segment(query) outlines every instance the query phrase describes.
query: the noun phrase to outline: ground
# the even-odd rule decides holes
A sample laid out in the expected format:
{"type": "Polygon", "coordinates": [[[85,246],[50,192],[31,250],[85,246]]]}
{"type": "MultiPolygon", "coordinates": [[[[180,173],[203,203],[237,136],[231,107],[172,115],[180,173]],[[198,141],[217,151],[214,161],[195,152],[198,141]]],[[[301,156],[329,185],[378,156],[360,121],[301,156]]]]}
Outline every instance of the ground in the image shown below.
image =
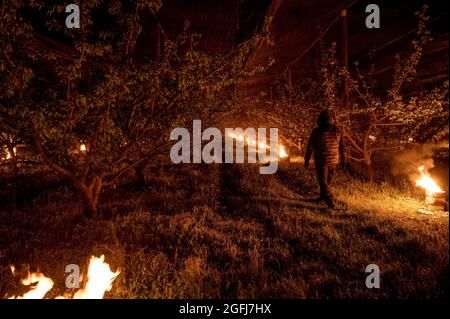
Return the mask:
{"type": "Polygon", "coordinates": [[[112,269],[121,268],[121,273],[106,296],[111,298],[408,298],[448,297],[449,270],[448,265],[448,214],[423,215],[416,213],[424,204],[416,193],[385,183],[371,185],[341,172],[336,183],[336,191],[342,210],[331,210],[312,200],[317,194],[313,168],[307,171],[298,163],[283,163],[275,175],[259,175],[257,165],[205,165],[165,166],[164,171],[150,170],[148,186],[141,189],[132,180],[104,192],[101,209],[102,220],[87,220],[80,217],[83,209],[80,199],[64,181],[44,174],[23,177],[14,183],[2,184],[0,208],[0,297],[21,293],[17,277],[12,276],[9,265],[14,263],[19,273],[37,268],[56,282],[48,297],[70,292],[65,287],[65,265],[76,263],[85,268],[89,256],[104,254],[112,269]],[[381,289],[368,289],[365,285],[365,266],[377,263],[381,272],[381,289]]]}

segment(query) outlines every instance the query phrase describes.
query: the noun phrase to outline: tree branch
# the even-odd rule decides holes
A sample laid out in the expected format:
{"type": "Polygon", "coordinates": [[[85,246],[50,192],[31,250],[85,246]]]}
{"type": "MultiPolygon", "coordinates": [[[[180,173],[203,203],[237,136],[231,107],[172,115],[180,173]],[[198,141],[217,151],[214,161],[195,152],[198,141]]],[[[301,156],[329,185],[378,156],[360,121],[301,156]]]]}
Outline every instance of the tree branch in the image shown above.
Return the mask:
{"type": "Polygon", "coordinates": [[[38,152],[47,164],[54,170],[58,173],[68,178],[73,179],[74,179],[75,175],[73,174],[68,170],[52,162],[51,160],[43,148],[41,138],[40,140],[40,135],[35,124],[36,123],[32,123],[33,135],[34,143],[36,147],[38,152]]]}

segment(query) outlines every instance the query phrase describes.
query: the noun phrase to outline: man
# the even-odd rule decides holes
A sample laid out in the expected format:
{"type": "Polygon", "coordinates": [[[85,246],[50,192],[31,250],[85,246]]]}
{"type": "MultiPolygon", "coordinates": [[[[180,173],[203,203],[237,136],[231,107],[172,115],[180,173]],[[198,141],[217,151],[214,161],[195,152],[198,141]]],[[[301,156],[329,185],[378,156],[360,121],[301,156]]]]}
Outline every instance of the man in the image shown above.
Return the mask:
{"type": "Polygon", "coordinates": [[[314,153],[314,159],[318,181],[320,188],[320,200],[324,200],[329,208],[335,208],[335,203],[331,187],[331,183],[339,163],[339,156],[340,158],[341,166],[345,168],[345,144],[341,133],[337,127],[331,123],[331,118],[329,110],[324,110],[319,115],[317,119],[317,127],[313,129],[309,139],[305,156],[305,168],[309,168],[309,163],[312,153],[314,153]]]}

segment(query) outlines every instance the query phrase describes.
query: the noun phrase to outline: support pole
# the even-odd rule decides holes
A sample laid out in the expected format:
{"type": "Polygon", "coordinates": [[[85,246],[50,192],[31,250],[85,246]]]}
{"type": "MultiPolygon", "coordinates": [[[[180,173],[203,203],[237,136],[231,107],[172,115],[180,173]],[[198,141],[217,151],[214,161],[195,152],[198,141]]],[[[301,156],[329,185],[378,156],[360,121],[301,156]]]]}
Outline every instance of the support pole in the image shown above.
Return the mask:
{"type": "MultiPolygon", "coordinates": [[[[340,17],[341,15],[342,37],[342,62],[345,69],[349,72],[348,53],[348,37],[347,14],[347,10],[345,9],[341,11],[340,17]]],[[[346,110],[347,116],[347,125],[349,125],[349,129],[351,127],[350,114],[350,99],[349,84],[347,79],[344,79],[344,110],[346,110]]]]}
{"type": "Polygon", "coordinates": [[[159,23],[155,23],[152,27],[151,34],[152,56],[155,59],[159,59],[161,54],[161,27],[159,23]]]}
{"type": "Polygon", "coordinates": [[[287,73],[288,89],[288,103],[290,107],[292,104],[292,93],[293,89],[292,80],[292,71],[291,67],[288,67],[287,73]]]}
{"type": "MultiPolygon", "coordinates": [[[[347,10],[343,9],[345,10],[342,10],[340,16],[341,16],[342,36],[342,63],[344,67],[348,70],[349,69],[348,58],[348,36],[347,15],[347,10]]],[[[349,110],[350,104],[349,89],[348,82],[349,81],[345,80],[344,85],[344,105],[347,110],[349,110]]]]}

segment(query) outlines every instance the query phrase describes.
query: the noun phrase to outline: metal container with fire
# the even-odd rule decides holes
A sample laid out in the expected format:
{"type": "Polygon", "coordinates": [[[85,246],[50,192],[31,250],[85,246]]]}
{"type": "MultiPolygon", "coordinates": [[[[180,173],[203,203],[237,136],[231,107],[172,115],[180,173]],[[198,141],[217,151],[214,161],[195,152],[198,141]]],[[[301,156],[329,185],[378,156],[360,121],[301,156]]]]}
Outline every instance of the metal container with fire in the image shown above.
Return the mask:
{"type": "Polygon", "coordinates": [[[424,189],[426,194],[425,201],[426,204],[430,210],[440,211],[444,211],[448,209],[448,204],[446,196],[446,192],[442,189],[436,183],[426,171],[423,165],[418,168],[421,174],[420,178],[416,180],[416,185],[424,189]]]}
{"type": "Polygon", "coordinates": [[[442,191],[435,191],[437,192],[427,190],[426,193],[425,203],[427,204],[429,209],[431,210],[435,210],[444,211],[448,210],[448,204],[446,200],[446,192],[441,190],[442,191]]]}

